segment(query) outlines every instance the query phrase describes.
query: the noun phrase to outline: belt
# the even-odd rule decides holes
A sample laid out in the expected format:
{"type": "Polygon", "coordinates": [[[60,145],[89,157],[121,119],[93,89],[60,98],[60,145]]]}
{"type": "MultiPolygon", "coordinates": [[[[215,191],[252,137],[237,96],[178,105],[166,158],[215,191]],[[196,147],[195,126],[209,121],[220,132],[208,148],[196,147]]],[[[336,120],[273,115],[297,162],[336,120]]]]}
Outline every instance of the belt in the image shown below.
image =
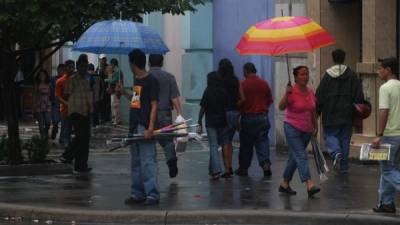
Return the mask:
{"type": "Polygon", "coordinates": [[[263,116],[268,114],[268,110],[267,112],[255,113],[247,113],[243,114],[243,116],[254,117],[259,116],[263,116]]]}

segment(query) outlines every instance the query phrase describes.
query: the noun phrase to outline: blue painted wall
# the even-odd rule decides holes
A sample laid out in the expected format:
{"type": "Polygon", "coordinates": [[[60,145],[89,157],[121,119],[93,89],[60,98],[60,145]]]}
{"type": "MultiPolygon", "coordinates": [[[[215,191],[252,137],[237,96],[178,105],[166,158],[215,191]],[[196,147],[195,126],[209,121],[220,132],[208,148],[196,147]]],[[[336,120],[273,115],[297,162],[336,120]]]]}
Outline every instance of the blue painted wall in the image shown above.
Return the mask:
{"type": "MultiPolygon", "coordinates": [[[[274,16],[275,2],[274,0],[253,0],[249,1],[237,0],[218,0],[213,2],[213,36],[214,68],[217,69],[219,60],[223,58],[229,58],[234,64],[236,75],[243,80],[242,65],[247,62],[253,62],[258,70],[258,74],[268,82],[273,90],[274,79],[273,81],[273,66],[271,57],[263,56],[240,56],[235,50],[236,45],[242,36],[251,26],[260,21],[268,19],[274,16]]],[[[273,106],[271,106],[269,115],[271,124],[270,136],[271,144],[275,144],[275,131],[273,106]]]]}

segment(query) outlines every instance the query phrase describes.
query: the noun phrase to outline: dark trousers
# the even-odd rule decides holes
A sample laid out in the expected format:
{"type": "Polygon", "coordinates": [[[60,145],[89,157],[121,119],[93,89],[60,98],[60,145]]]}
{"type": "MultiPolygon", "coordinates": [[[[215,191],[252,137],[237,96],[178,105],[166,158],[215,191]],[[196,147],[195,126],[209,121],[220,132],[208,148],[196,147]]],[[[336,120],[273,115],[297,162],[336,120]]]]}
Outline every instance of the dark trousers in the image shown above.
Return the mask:
{"type": "Polygon", "coordinates": [[[105,91],[103,99],[101,101],[101,117],[102,121],[111,121],[111,95],[105,91]]]}
{"type": "Polygon", "coordinates": [[[266,165],[270,165],[269,146],[268,132],[270,128],[270,124],[268,118],[268,113],[262,113],[255,115],[243,115],[241,119],[240,141],[239,160],[239,170],[246,170],[250,167],[253,155],[253,148],[255,148],[259,164],[262,168],[266,165]]]}
{"type": "Polygon", "coordinates": [[[90,133],[90,117],[81,115],[82,114],[74,113],[69,116],[75,135],[75,136],[64,152],[63,156],[67,161],[71,161],[75,158],[74,170],[82,170],[88,167],[87,161],[88,162],[89,149],[90,133]]]}

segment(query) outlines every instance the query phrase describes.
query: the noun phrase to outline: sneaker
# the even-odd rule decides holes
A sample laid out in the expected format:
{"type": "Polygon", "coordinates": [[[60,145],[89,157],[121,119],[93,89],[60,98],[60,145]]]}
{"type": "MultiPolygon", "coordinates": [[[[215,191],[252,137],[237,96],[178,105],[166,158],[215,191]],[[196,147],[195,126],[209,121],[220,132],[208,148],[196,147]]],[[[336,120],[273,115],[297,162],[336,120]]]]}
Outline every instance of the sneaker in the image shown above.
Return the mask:
{"type": "Polygon", "coordinates": [[[175,158],[176,159],[172,159],[167,162],[167,163],[169,170],[169,174],[170,178],[173,178],[177,176],[178,172],[177,163],[177,159],[175,158]]]}
{"type": "Polygon", "coordinates": [[[155,205],[159,204],[159,200],[158,199],[150,198],[146,198],[144,202],[144,205],[148,205],[147,206],[151,205],[155,205]]]}
{"type": "Polygon", "coordinates": [[[379,203],[381,204],[378,205],[374,208],[372,210],[377,213],[396,213],[396,208],[394,203],[388,204],[387,205],[379,203]]]}
{"type": "Polygon", "coordinates": [[[218,180],[220,178],[221,174],[219,173],[214,173],[210,175],[212,180],[218,180]]]}
{"type": "Polygon", "coordinates": [[[128,205],[134,205],[143,203],[147,200],[144,198],[138,198],[130,197],[126,199],[125,199],[124,203],[128,205]]]}
{"type": "Polygon", "coordinates": [[[281,193],[288,195],[295,195],[298,193],[295,191],[289,186],[286,188],[285,188],[281,185],[280,184],[278,192],[279,191],[281,193]]]}
{"type": "Polygon", "coordinates": [[[341,160],[343,159],[342,153],[336,153],[335,158],[333,164],[333,169],[336,171],[340,171],[341,167],[340,169],[341,160]]]}
{"type": "Polygon", "coordinates": [[[237,175],[243,177],[247,177],[248,175],[248,171],[246,170],[240,169],[240,168],[236,170],[235,173],[237,175]]]}

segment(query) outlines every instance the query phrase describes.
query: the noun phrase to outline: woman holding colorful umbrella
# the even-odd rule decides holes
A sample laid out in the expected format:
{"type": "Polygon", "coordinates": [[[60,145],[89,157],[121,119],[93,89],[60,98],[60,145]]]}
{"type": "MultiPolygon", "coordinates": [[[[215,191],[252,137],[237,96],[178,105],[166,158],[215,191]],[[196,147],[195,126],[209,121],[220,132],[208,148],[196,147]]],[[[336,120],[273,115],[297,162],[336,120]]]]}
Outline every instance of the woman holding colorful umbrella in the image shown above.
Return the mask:
{"type": "Polygon", "coordinates": [[[295,171],[297,168],[299,173],[301,181],[306,184],[309,199],[321,190],[313,184],[315,183],[312,181],[308,164],[308,159],[306,149],[312,135],[317,135],[316,98],[311,88],[307,86],[309,79],[309,71],[307,66],[299,66],[293,69],[293,72],[295,83],[292,87],[288,86],[284,95],[279,103],[279,110],[285,110],[284,125],[284,129],[289,149],[289,157],[283,176],[283,181],[279,188],[279,192],[289,195],[295,195],[296,193],[289,185],[295,171]]]}

